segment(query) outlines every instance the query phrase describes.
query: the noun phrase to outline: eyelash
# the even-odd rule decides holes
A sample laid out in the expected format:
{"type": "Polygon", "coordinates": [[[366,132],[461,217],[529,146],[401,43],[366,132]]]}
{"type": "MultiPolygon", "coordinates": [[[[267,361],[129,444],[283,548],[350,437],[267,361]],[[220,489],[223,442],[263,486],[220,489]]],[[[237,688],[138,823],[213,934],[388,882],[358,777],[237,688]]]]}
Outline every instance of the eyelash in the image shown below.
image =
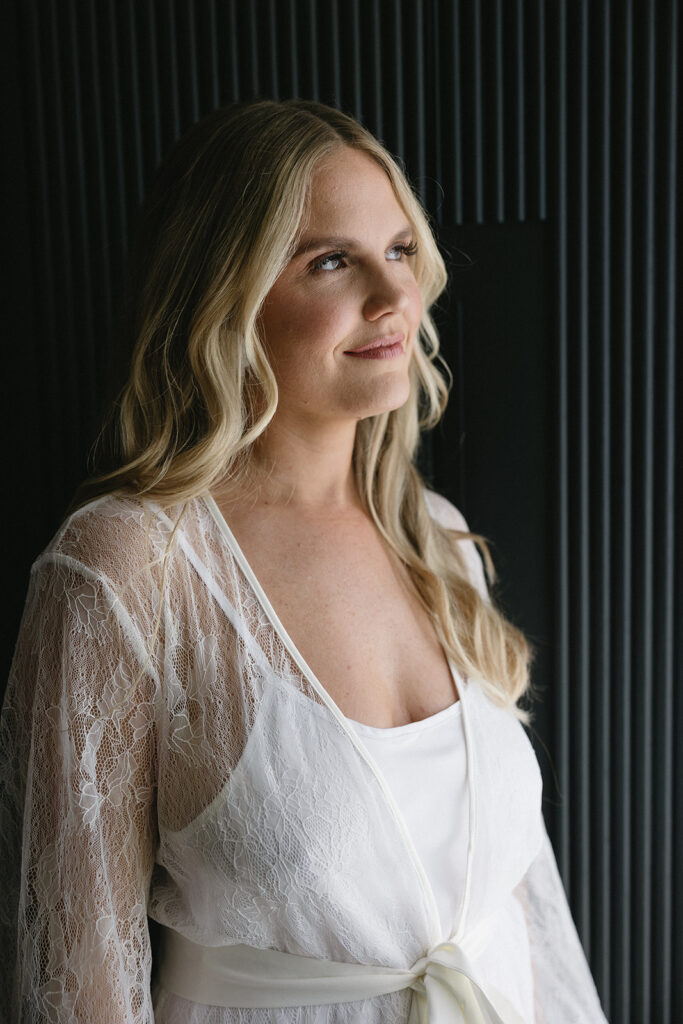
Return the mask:
{"type": "MultiPolygon", "coordinates": [[[[342,260],[348,257],[348,251],[340,250],[335,252],[326,254],[314,262],[311,269],[315,272],[329,273],[331,271],[322,271],[321,265],[332,260],[342,260]]],[[[416,241],[412,241],[408,243],[400,243],[392,247],[386,251],[400,250],[404,256],[412,256],[416,254],[418,250],[418,246],[416,241]]],[[[398,259],[391,262],[400,262],[398,259]]]]}

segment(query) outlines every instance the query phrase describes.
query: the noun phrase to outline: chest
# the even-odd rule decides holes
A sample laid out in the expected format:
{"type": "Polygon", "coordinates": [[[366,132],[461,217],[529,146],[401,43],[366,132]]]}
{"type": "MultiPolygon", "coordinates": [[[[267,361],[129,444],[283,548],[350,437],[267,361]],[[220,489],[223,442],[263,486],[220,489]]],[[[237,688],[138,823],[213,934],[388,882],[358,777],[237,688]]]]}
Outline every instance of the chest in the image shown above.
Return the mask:
{"type": "Polygon", "coordinates": [[[453,703],[457,696],[449,668],[430,618],[416,594],[404,567],[387,549],[371,522],[340,520],[324,526],[279,518],[277,526],[268,514],[248,517],[234,517],[231,527],[247,559],[289,636],[316,676],[346,716],[368,724],[386,728],[426,718],[453,703]]]}
{"type": "MultiPolygon", "coordinates": [[[[182,900],[174,900],[172,907],[193,906],[208,937],[229,935],[246,944],[285,948],[293,942],[310,956],[341,960],[344,949],[338,937],[356,935],[362,947],[355,955],[359,961],[372,954],[389,962],[415,961],[417,950],[403,951],[395,945],[407,937],[420,948],[430,946],[443,932],[434,932],[428,897],[432,884],[417,872],[424,853],[414,838],[415,856],[406,837],[406,809],[395,812],[379,785],[375,770],[351,745],[348,734],[325,708],[290,685],[276,685],[273,680],[265,687],[243,753],[217,797],[179,833],[164,831],[158,860],[187,888],[182,900]],[[335,914],[321,921],[320,907],[335,914]]],[[[460,877],[465,886],[464,861],[468,856],[472,863],[469,916],[473,924],[496,913],[521,878],[539,847],[540,836],[540,774],[530,745],[518,721],[491,703],[472,680],[463,685],[461,711],[470,725],[464,738],[473,763],[441,766],[441,775],[466,782],[473,815],[463,822],[463,802],[450,808],[461,824],[460,877]]],[[[438,841],[438,825],[432,820],[417,825],[417,837],[438,841]]],[[[163,782],[187,790],[186,771],[163,782]]],[[[379,771],[391,789],[391,774],[386,764],[379,771]]],[[[458,872],[449,868],[449,886],[457,885],[458,872]]],[[[405,771],[398,783],[407,799],[405,771]]],[[[414,796],[417,805],[424,803],[419,787],[414,796]]],[[[402,769],[412,757],[404,751],[402,769]]],[[[448,814],[445,798],[441,809],[448,814]]]]}

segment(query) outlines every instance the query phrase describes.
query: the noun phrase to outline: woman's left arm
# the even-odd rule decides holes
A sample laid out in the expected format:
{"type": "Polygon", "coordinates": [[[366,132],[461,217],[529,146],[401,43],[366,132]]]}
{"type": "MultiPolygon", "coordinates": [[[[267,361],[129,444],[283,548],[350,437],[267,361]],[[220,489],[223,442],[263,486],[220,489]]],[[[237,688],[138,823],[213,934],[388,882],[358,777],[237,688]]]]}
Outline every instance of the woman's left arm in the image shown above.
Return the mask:
{"type": "Polygon", "coordinates": [[[535,997],[535,1024],[607,1024],[594,982],[573,920],[548,834],[544,824],[541,848],[514,893],[523,906],[529,936],[535,997]]]}

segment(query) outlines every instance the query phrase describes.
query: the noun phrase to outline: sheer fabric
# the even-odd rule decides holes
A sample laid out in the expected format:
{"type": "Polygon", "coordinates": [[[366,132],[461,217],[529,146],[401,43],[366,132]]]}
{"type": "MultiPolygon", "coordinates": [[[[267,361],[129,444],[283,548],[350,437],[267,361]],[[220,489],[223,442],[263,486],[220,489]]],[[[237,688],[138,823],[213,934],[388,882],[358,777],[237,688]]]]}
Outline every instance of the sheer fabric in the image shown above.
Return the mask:
{"type": "MultiPolygon", "coordinates": [[[[0,920],[6,978],[0,988],[0,1015],[5,1021],[116,1024],[280,1024],[359,1021],[406,1024],[410,992],[332,1006],[263,1010],[224,1009],[189,1002],[150,984],[151,958],[147,915],[203,945],[243,944],[333,960],[407,968],[443,938],[432,890],[390,790],[370,755],[292,644],[209,495],[165,512],[116,495],[100,498],[69,518],[34,565],[0,724],[0,858],[8,877],[0,920]]],[[[565,900],[540,810],[540,772],[520,722],[491,703],[478,683],[457,678],[458,691],[467,693],[466,732],[477,814],[469,820],[469,880],[458,929],[464,937],[488,921],[491,939],[475,962],[483,982],[517,1003],[518,958],[532,958],[536,1024],[584,1024],[605,1020],[565,900]]],[[[432,514],[454,529],[466,529],[459,512],[438,496],[429,496],[432,514]]],[[[462,542],[475,581],[485,588],[480,560],[471,542],[462,542]]]]}

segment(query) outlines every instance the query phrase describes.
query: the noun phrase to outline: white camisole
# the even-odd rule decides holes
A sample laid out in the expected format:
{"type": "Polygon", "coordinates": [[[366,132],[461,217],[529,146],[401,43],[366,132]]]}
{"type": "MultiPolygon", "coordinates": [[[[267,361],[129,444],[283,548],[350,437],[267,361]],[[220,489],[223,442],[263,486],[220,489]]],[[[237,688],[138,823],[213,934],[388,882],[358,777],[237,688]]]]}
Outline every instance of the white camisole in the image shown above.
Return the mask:
{"type": "Polygon", "coordinates": [[[456,926],[464,892],[467,858],[469,811],[466,747],[462,721],[461,702],[457,701],[441,711],[420,721],[392,728],[379,728],[348,720],[382,772],[397,803],[433,890],[444,938],[452,936],[456,926]]]}

